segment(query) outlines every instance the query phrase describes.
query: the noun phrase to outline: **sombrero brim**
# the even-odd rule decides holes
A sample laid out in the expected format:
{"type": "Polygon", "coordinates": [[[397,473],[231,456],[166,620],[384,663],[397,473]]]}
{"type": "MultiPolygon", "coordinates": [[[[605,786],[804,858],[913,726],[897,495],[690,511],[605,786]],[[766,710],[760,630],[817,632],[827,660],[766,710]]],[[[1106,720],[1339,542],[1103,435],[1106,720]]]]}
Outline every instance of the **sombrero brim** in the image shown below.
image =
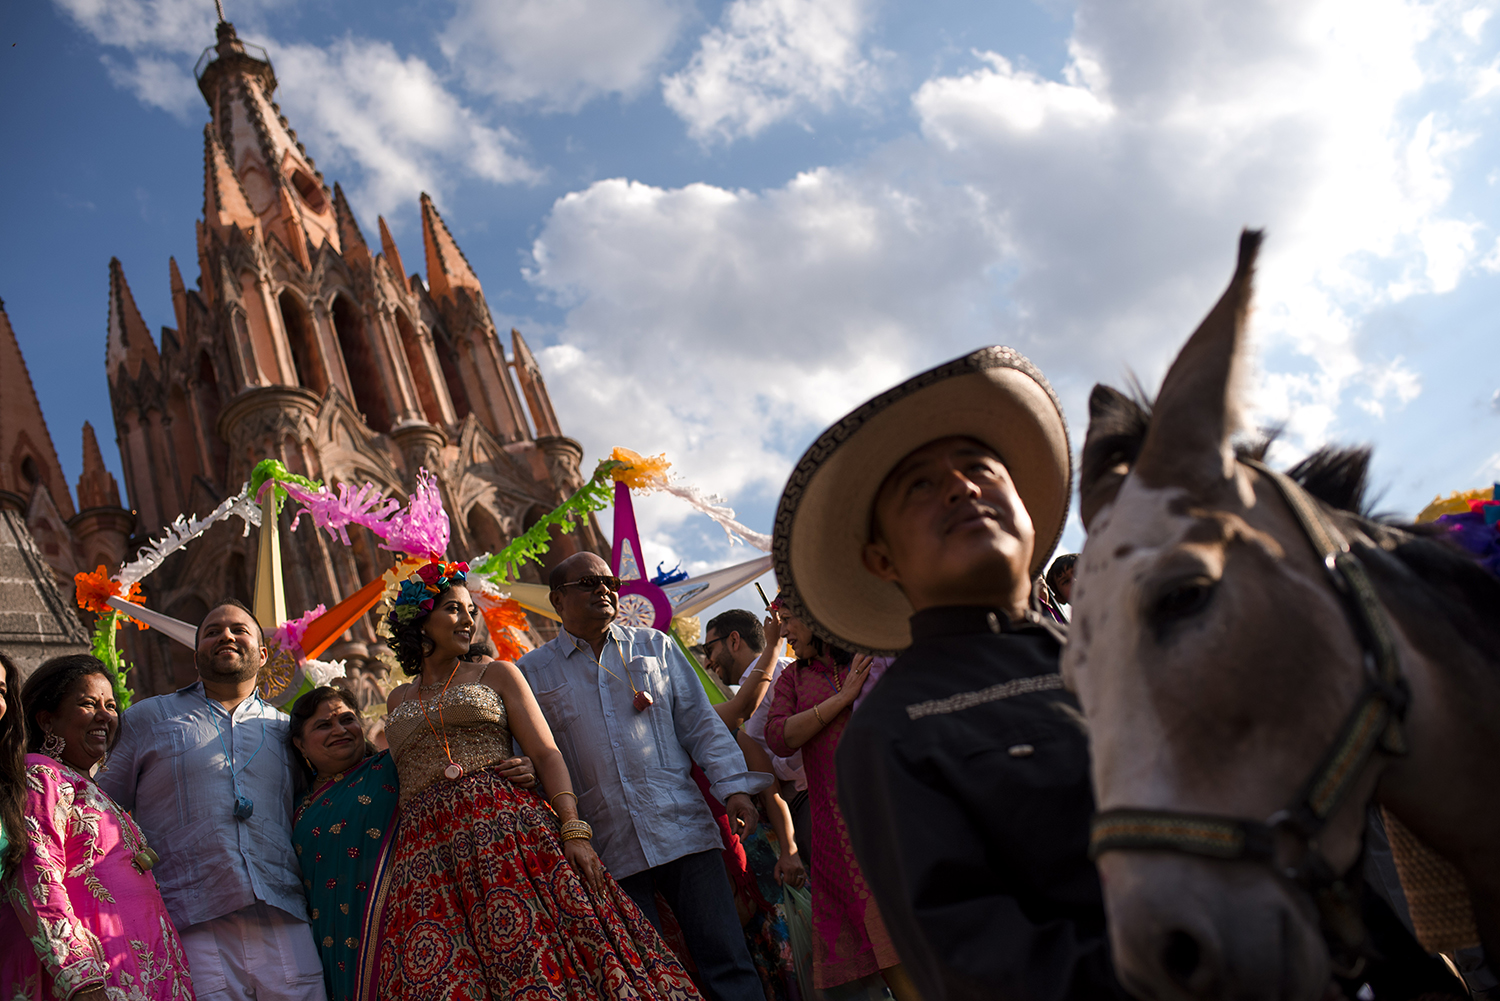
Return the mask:
{"type": "Polygon", "coordinates": [[[895,464],[916,449],[941,437],[969,436],[991,447],[1005,463],[1034,525],[1036,542],[1030,571],[1034,576],[1044,568],[1062,533],[1069,504],[1072,479],[1071,454],[1065,418],[1054,391],[1036,367],[1013,348],[987,347],[923,373],[866,402],[826,430],[803,455],[790,477],[778,505],[772,548],[776,576],[794,612],[825,640],[858,651],[889,656],[909,646],[912,606],[895,584],[878,579],[864,567],[862,556],[876,493],[895,464]]]}

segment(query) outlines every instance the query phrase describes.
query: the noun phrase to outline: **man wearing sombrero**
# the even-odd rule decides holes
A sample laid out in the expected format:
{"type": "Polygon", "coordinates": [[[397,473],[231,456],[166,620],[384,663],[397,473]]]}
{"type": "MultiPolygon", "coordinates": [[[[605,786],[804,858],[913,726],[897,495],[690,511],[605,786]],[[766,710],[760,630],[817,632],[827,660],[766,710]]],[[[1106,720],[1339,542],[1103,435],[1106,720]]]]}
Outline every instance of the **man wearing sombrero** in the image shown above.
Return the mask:
{"type": "Polygon", "coordinates": [[[989,347],[930,370],[868,401],[824,432],[797,464],[778,506],[773,549],[776,573],[793,611],[827,641],[862,652],[900,655],[852,718],[838,749],[839,794],[856,853],[900,956],[926,1001],[1127,997],[1110,968],[1100,882],[1086,851],[1093,809],[1087,742],[1074,696],[1064,691],[1058,669],[1064,627],[1037,614],[1033,585],[1063,529],[1072,486],[1067,428],[1052,387],[1027,359],[1007,347],[989,347]]]}

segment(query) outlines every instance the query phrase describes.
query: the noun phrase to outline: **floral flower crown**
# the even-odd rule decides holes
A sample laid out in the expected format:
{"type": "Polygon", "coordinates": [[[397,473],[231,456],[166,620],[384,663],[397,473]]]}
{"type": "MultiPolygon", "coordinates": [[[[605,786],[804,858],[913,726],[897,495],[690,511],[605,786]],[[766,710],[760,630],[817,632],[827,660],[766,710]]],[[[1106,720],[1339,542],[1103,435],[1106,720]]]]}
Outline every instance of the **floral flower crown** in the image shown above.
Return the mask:
{"type": "Polygon", "coordinates": [[[389,623],[393,626],[430,612],[434,606],[435,597],[449,587],[465,584],[469,568],[467,562],[446,562],[437,560],[420,567],[403,581],[388,618],[389,623]]]}

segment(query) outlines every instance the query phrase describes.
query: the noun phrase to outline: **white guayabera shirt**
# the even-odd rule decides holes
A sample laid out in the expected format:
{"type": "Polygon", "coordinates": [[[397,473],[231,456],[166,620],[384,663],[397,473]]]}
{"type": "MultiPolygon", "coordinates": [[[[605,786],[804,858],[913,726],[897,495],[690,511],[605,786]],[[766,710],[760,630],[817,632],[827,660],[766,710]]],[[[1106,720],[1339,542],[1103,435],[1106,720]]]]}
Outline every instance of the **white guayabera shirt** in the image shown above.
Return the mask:
{"type": "Polygon", "coordinates": [[[252,694],[230,714],[221,705],[206,698],[200,681],[169,694],[148,698],[130,707],[121,718],[121,738],[97,777],[98,784],[123,807],[130,811],[160,860],[153,870],[169,913],[179,929],[226,915],[261,901],[304,923],[309,916],[291,836],[293,777],[288,743],[289,717],[252,694]],[[236,819],[234,771],[240,794],[254,804],[249,819],[236,819]]]}
{"type": "Polygon", "coordinates": [[[577,795],[579,815],[593,827],[593,845],[613,876],[618,880],[693,853],[723,847],[719,829],[690,771],[695,761],[709,778],[712,794],[722,802],[735,793],[756,794],[772,782],[771,774],[748,771],[738,744],[711,705],[699,679],[671,638],[654,629],[612,625],[601,657],[596,661],[591,648],[562,628],[552,641],[522,657],[517,664],[530,684],[567,765],[577,795]],[[636,691],[649,691],[654,704],[638,712],[632,703],[636,691]]]}

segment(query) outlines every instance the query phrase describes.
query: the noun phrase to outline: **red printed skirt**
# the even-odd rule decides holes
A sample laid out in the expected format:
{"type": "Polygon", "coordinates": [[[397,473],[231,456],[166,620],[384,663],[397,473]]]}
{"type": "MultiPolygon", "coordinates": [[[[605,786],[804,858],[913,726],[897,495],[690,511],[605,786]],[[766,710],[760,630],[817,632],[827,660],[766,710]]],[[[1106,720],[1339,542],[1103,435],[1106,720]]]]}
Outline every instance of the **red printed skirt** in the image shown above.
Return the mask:
{"type": "Polygon", "coordinates": [[[630,898],[610,876],[602,900],[593,896],[562,852],[556,818],[538,795],[518,789],[492,771],[480,770],[453,781],[438,780],[403,805],[376,961],[381,999],[436,1001],[595,1001],[702,1001],[690,978],[630,898]]]}

